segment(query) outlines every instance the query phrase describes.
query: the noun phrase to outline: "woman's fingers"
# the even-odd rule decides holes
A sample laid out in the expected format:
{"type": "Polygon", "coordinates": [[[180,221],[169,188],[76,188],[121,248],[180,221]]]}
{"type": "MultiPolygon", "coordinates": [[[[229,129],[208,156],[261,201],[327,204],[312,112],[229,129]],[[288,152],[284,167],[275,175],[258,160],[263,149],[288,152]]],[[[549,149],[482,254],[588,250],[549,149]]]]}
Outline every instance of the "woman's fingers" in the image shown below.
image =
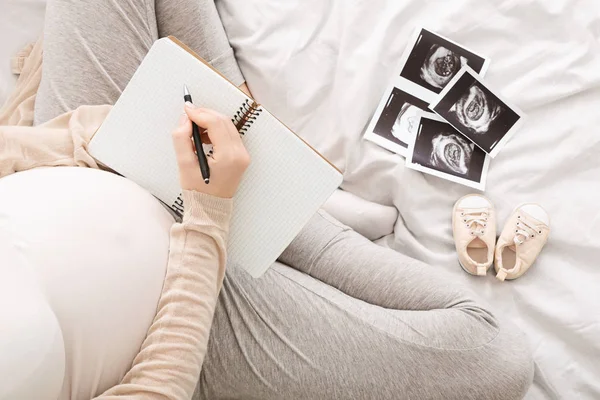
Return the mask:
{"type": "Polygon", "coordinates": [[[214,116],[219,119],[223,120],[229,129],[228,128],[228,132],[232,140],[236,140],[240,138],[239,133],[232,122],[231,118],[228,117],[214,110],[207,108],[197,107],[198,110],[208,113],[214,116]]]}
{"type": "Polygon", "coordinates": [[[230,119],[212,110],[186,105],[186,115],[172,134],[178,159],[180,174],[180,182],[183,189],[193,190],[220,197],[229,198],[233,196],[239,184],[244,172],[250,163],[250,158],[235,127],[230,119]],[[205,184],[202,178],[197,157],[192,142],[192,129],[190,120],[194,121],[200,128],[205,130],[214,147],[214,158],[209,156],[208,161],[211,171],[210,184],[205,184]]]}
{"type": "Polygon", "coordinates": [[[243,144],[240,133],[233,124],[234,123],[232,123],[228,125],[229,129],[232,139],[233,143],[239,144],[243,144]]]}
{"type": "Polygon", "coordinates": [[[232,123],[228,118],[211,110],[203,108],[199,108],[186,104],[185,110],[190,119],[194,121],[200,128],[204,128],[211,142],[217,147],[222,146],[226,148],[233,138],[228,130],[227,123],[232,123]]]}
{"type": "Polygon", "coordinates": [[[172,135],[173,142],[178,164],[183,165],[193,161],[196,156],[194,146],[191,138],[192,132],[191,122],[186,114],[182,114],[177,127],[173,130],[172,135]]]}
{"type": "Polygon", "coordinates": [[[236,129],[235,125],[230,121],[232,120],[223,115],[213,110],[209,109],[202,109],[216,116],[217,117],[222,118],[225,122],[226,127],[228,128],[228,132],[232,141],[237,144],[243,144],[241,138],[240,132],[236,129]]]}

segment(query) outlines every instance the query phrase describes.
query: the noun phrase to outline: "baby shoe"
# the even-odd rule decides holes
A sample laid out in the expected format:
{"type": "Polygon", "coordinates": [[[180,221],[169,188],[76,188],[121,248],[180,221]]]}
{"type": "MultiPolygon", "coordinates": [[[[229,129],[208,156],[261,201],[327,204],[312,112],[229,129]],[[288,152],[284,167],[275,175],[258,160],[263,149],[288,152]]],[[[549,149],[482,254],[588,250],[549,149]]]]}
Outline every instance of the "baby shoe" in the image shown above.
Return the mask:
{"type": "Polygon", "coordinates": [[[512,280],[518,278],[526,272],[534,262],[547,241],[550,230],[550,220],[546,211],[539,204],[525,204],[518,207],[509,218],[498,240],[495,255],[495,265],[496,277],[503,282],[506,279],[512,280]]]}
{"type": "Polygon", "coordinates": [[[456,203],[453,210],[452,221],[454,239],[460,265],[467,272],[473,275],[477,275],[484,276],[493,262],[496,236],[496,221],[494,208],[490,200],[481,195],[473,194],[461,198],[456,203]]]}

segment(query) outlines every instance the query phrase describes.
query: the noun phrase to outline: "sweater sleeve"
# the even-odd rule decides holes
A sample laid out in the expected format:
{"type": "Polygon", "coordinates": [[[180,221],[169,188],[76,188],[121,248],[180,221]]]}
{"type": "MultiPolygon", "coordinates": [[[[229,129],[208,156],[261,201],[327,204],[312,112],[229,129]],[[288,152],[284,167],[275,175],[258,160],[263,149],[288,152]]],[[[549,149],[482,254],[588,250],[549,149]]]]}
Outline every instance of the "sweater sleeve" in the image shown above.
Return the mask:
{"type": "Polygon", "coordinates": [[[134,360],[132,367],[120,384],[103,393],[98,399],[128,399],[132,400],[165,399],[190,399],[196,386],[207,347],[210,330],[218,295],[224,277],[226,258],[225,249],[233,201],[191,191],[183,191],[185,213],[181,224],[175,224],[171,231],[171,241],[167,272],[155,319],[150,327],[139,353],[134,360]]]}
{"type": "Polygon", "coordinates": [[[93,168],[100,168],[87,150],[89,142],[111,108],[110,106],[83,106],[72,112],[67,113],[36,127],[26,126],[0,126],[0,178],[15,173],[39,167],[64,166],[75,166],[93,168]]]}

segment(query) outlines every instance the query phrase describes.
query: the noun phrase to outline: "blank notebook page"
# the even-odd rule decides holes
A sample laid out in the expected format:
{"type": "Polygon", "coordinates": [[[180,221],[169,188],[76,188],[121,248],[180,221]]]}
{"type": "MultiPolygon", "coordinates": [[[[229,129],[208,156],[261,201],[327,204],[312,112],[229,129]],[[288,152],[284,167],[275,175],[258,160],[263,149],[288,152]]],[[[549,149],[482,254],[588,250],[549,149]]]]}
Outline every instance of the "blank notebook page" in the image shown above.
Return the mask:
{"type": "MultiPolygon", "coordinates": [[[[195,104],[213,109],[232,117],[249,98],[227,81],[167,37],[155,43],[116,104],[90,143],[90,152],[97,160],[142,186],[168,205],[172,205],[181,192],[176,161],[170,134],[183,111],[183,85],[187,84],[195,104]]],[[[342,175],[324,159],[268,112],[261,107],[258,116],[242,138],[252,160],[235,195],[228,247],[228,262],[246,270],[255,277],[261,275],[276,259],[330,195],[341,183],[342,175]]]]}

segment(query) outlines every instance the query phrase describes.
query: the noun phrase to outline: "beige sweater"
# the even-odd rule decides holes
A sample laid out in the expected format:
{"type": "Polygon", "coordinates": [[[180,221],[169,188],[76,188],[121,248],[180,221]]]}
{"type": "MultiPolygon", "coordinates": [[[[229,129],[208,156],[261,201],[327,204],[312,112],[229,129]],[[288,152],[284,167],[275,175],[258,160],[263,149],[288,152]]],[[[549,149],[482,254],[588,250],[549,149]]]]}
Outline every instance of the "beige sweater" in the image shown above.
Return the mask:
{"type": "MultiPolygon", "coordinates": [[[[189,399],[194,391],[206,351],[210,329],[218,295],[224,276],[226,256],[225,248],[233,201],[184,190],[185,213],[181,224],[175,224],[171,230],[170,252],[165,280],[156,315],[133,365],[120,384],[106,391],[98,398],[107,399],[189,399]]],[[[0,177],[41,166],[76,166],[99,168],[87,151],[87,144],[111,106],[84,106],[37,127],[32,127],[33,105],[41,75],[41,41],[32,47],[14,65],[21,73],[16,90],[0,112],[0,177]]]]}

